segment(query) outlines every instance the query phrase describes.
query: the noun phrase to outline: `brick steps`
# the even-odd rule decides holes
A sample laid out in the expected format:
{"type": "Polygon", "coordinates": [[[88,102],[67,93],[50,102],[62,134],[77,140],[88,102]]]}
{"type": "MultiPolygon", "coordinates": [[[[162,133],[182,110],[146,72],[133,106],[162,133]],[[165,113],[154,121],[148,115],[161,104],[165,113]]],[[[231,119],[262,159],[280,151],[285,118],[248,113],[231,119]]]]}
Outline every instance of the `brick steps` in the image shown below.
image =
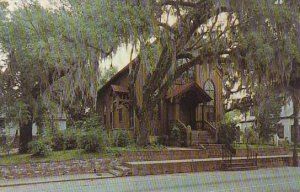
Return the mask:
{"type": "Polygon", "coordinates": [[[246,160],[248,159],[241,161],[232,161],[231,163],[229,162],[224,161],[222,164],[222,170],[227,171],[235,171],[250,170],[254,170],[258,169],[258,167],[255,160],[246,160]]]}
{"type": "Polygon", "coordinates": [[[202,130],[198,131],[192,131],[191,136],[192,143],[190,144],[193,146],[199,146],[203,144],[211,144],[215,143],[215,140],[208,131],[202,130]]]}
{"type": "Polygon", "coordinates": [[[250,166],[244,167],[246,166],[241,166],[239,167],[228,167],[223,171],[243,171],[252,170],[256,170],[259,168],[256,166],[250,166]]]}

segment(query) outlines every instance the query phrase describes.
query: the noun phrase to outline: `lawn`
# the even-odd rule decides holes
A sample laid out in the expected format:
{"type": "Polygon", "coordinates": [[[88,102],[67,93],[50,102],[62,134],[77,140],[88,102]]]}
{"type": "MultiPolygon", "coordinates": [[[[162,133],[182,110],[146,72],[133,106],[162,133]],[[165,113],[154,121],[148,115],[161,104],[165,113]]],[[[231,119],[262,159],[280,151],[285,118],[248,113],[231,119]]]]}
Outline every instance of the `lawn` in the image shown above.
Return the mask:
{"type": "Polygon", "coordinates": [[[76,160],[84,159],[103,158],[110,158],[115,157],[115,156],[124,152],[131,151],[139,151],[160,150],[164,150],[165,148],[164,147],[154,146],[145,148],[135,147],[130,146],[132,147],[113,147],[107,148],[106,152],[98,153],[86,153],[82,150],[75,149],[75,150],[53,151],[49,156],[45,157],[34,157],[30,155],[32,154],[19,154],[15,153],[10,155],[0,155],[0,166],[3,165],[21,164],[24,163],[45,162],[55,161],[76,160]]]}
{"type": "Polygon", "coordinates": [[[27,163],[40,162],[59,161],[75,159],[86,159],[103,157],[103,154],[97,153],[85,153],[81,151],[77,150],[69,150],[67,151],[53,151],[49,156],[45,157],[32,157],[31,154],[17,154],[17,153],[9,155],[4,155],[0,156],[0,165],[5,165],[16,164],[27,163]]]}

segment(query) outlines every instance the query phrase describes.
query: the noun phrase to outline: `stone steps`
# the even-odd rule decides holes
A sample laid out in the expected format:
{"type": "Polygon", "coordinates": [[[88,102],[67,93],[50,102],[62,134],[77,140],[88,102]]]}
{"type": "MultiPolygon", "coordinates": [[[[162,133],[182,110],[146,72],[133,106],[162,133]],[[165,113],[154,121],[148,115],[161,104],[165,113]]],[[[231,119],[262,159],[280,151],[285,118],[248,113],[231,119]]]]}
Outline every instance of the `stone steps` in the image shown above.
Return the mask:
{"type": "Polygon", "coordinates": [[[128,176],[132,175],[132,173],[131,169],[125,166],[116,166],[115,169],[123,173],[121,174],[124,176],[128,176]]]}
{"type": "Polygon", "coordinates": [[[200,130],[202,131],[192,131],[191,139],[192,141],[191,145],[194,146],[198,146],[202,144],[210,144],[215,143],[215,140],[208,131],[200,130]]]}
{"type": "Polygon", "coordinates": [[[109,169],[108,172],[116,177],[121,177],[126,175],[122,175],[124,174],[120,171],[115,169],[109,169]]]}

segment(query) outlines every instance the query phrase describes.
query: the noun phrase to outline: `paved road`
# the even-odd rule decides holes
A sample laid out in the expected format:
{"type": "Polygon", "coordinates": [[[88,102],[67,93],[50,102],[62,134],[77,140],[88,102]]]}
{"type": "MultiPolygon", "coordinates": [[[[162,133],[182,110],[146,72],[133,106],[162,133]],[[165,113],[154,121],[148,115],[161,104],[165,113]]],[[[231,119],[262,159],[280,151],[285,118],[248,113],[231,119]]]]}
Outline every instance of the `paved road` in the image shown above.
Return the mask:
{"type": "Polygon", "coordinates": [[[264,169],[252,171],[232,172],[207,172],[187,174],[162,175],[158,176],[131,177],[106,179],[82,181],[76,181],[55,183],[51,183],[12,187],[0,188],[0,192],[72,192],[78,192],[83,191],[94,192],[98,191],[103,192],[117,192],[122,191],[129,192],[140,191],[144,192],[149,191],[157,192],[166,191],[175,192],[204,191],[232,191],[251,192],[255,191],[270,192],[300,192],[300,168],[286,167],[287,168],[264,169]]]}

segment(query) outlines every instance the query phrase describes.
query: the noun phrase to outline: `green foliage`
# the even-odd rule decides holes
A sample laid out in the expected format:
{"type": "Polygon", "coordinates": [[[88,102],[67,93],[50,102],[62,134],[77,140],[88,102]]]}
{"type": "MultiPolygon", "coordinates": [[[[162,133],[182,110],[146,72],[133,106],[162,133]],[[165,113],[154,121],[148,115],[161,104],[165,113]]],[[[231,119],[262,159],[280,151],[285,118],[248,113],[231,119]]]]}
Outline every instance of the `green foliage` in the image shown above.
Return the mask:
{"type": "Polygon", "coordinates": [[[98,129],[102,128],[99,120],[99,116],[96,114],[90,114],[92,115],[88,116],[82,120],[76,121],[75,124],[74,128],[77,129],[83,130],[98,129]]]}
{"type": "Polygon", "coordinates": [[[283,146],[286,151],[289,151],[290,149],[290,144],[288,138],[286,137],[283,141],[279,141],[279,145],[283,146]]]}
{"type": "Polygon", "coordinates": [[[184,124],[178,121],[176,121],[173,125],[171,131],[171,140],[175,141],[176,142],[181,146],[186,146],[187,135],[186,132],[186,128],[184,124]]]}
{"type": "Polygon", "coordinates": [[[116,147],[124,147],[128,146],[133,143],[129,134],[128,131],[124,130],[117,130],[113,131],[113,145],[116,147]]]}
{"type": "Polygon", "coordinates": [[[108,67],[110,68],[105,68],[102,73],[101,76],[99,84],[100,84],[100,87],[104,85],[105,85],[106,82],[112,78],[110,77],[113,77],[118,71],[116,67],[112,66],[108,67]]]}
{"type": "Polygon", "coordinates": [[[8,155],[9,155],[11,150],[14,146],[14,138],[16,138],[9,135],[6,134],[1,136],[0,134],[0,151],[4,152],[8,155]]]}
{"type": "Polygon", "coordinates": [[[254,111],[256,119],[256,126],[259,136],[259,137],[262,141],[263,142],[269,142],[271,138],[276,131],[276,126],[279,121],[280,121],[280,117],[281,109],[283,101],[281,97],[273,90],[269,88],[266,91],[266,87],[258,86],[256,92],[256,99],[260,102],[255,106],[254,107],[254,111]]]}
{"type": "Polygon", "coordinates": [[[55,132],[51,137],[51,142],[52,146],[51,144],[53,150],[57,151],[65,149],[64,148],[64,140],[65,140],[64,136],[64,132],[60,130],[56,131],[55,132]]]}
{"type": "Polygon", "coordinates": [[[232,121],[229,121],[221,123],[220,128],[218,134],[218,143],[225,144],[232,144],[235,140],[236,142],[237,130],[236,122],[232,121]]]}
{"type": "Polygon", "coordinates": [[[29,150],[32,154],[32,156],[40,157],[44,157],[49,156],[52,150],[51,146],[51,142],[48,140],[44,138],[39,138],[39,139],[32,141],[28,144],[29,148],[29,150]]]}
{"type": "Polygon", "coordinates": [[[102,130],[95,128],[92,129],[84,130],[78,135],[77,140],[78,148],[80,149],[84,149],[85,152],[101,152],[105,151],[106,147],[104,141],[102,133],[102,130]]]}
{"type": "Polygon", "coordinates": [[[258,134],[253,128],[247,128],[245,131],[245,133],[243,133],[243,143],[250,144],[257,144],[259,143],[259,139],[258,134]]]}
{"type": "Polygon", "coordinates": [[[66,131],[65,129],[64,136],[64,148],[65,150],[69,150],[76,149],[78,145],[77,143],[77,139],[78,131],[77,131],[73,129],[67,129],[66,131]]]}
{"type": "Polygon", "coordinates": [[[161,135],[163,136],[158,136],[157,141],[157,145],[162,146],[166,146],[167,144],[168,136],[166,135],[161,135]]]}

